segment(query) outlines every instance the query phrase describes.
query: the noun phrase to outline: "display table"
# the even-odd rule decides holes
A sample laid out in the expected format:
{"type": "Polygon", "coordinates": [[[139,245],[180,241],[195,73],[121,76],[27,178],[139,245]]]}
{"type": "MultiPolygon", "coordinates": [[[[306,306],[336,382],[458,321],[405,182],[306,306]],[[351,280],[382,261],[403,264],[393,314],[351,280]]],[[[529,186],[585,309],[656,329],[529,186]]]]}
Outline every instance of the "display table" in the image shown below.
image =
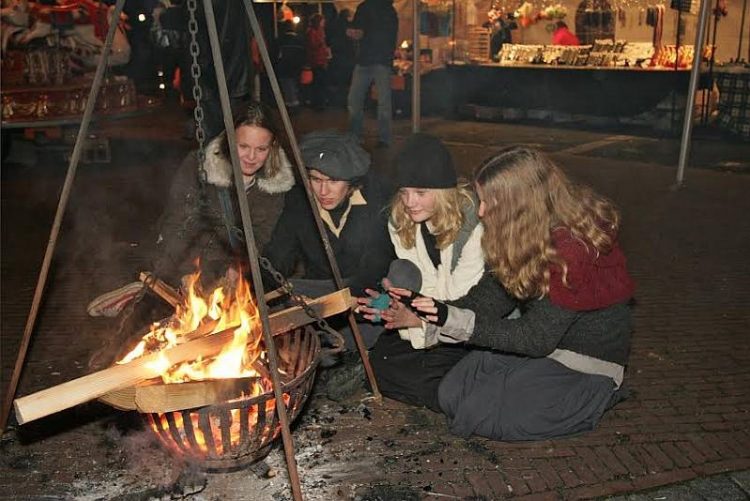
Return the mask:
{"type": "Polygon", "coordinates": [[[482,106],[504,108],[518,108],[528,110],[544,110],[584,115],[630,117],[652,109],[672,92],[678,95],[687,95],[690,73],[690,69],[652,69],[608,67],[537,65],[465,64],[455,63],[448,67],[452,82],[454,105],[459,106],[468,104],[482,106]]]}

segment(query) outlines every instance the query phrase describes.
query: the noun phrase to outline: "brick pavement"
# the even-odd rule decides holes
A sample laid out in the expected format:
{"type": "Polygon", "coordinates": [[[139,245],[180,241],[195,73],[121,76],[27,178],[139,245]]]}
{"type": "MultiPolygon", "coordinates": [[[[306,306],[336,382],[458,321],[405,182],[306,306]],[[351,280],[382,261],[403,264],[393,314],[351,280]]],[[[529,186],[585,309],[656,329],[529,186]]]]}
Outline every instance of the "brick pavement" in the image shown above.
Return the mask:
{"type": "MultiPolygon", "coordinates": [[[[442,496],[465,498],[571,499],[600,497],[649,489],[719,473],[750,469],[750,349],[747,344],[750,265],[745,254],[750,245],[750,177],[741,174],[689,169],[685,189],[670,191],[674,170],[646,163],[599,158],[594,151],[581,156],[555,152],[601,138],[595,134],[497,125],[431,121],[426,126],[449,138],[458,163],[469,166],[501,144],[532,141],[551,153],[573,175],[613,198],[624,210],[622,242],[638,285],[635,334],[627,380],[633,396],[607,414],[595,432],[562,440],[514,444],[451,437],[439,415],[386,400],[381,406],[358,397],[337,407],[314,397],[307,414],[327,413],[334,435],[321,443],[321,424],[304,415],[295,435],[303,484],[308,499],[345,498],[415,499],[442,496]],[[349,464],[344,474],[321,473],[326,458],[336,465],[349,464]],[[372,412],[363,418],[362,405],[372,412]]],[[[170,161],[178,158],[184,145],[169,143],[170,155],[160,146],[141,156],[121,156],[111,169],[85,168],[80,173],[81,193],[74,197],[59,256],[19,393],[25,394],[87,373],[86,360],[112,324],[85,316],[85,303],[98,291],[119,283],[145,265],[146,238],[159,204],[159,190],[169,175],[170,161]],[[96,209],[103,212],[97,223],[83,217],[96,209]]],[[[62,497],[79,494],[83,480],[91,492],[100,493],[115,471],[121,480],[139,476],[143,482],[164,482],[157,474],[140,472],[123,449],[108,442],[111,426],[123,417],[92,403],[46,419],[3,439],[4,473],[0,491],[22,499],[21,491],[62,497]]],[[[54,180],[61,177],[30,166],[28,171],[3,172],[3,374],[9,373],[15,336],[21,331],[36,277],[32,272],[54,204],[54,180]],[[16,216],[30,204],[36,212],[34,221],[16,216]],[[28,172],[47,181],[29,183],[28,172]]],[[[283,492],[283,470],[276,480],[229,474],[210,477],[204,494],[208,498],[253,499],[238,493],[251,487],[270,494],[283,492]]],[[[311,126],[303,115],[299,129],[311,126]]],[[[339,115],[324,120],[341,124],[339,115]]]]}

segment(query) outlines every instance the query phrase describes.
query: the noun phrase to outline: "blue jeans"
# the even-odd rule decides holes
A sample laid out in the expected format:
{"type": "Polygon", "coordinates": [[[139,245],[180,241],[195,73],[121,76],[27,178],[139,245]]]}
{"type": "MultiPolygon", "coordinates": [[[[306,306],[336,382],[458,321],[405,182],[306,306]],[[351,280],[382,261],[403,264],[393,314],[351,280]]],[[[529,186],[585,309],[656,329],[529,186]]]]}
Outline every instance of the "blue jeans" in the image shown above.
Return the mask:
{"type": "Polygon", "coordinates": [[[350,132],[358,138],[362,138],[364,113],[364,102],[371,83],[374,79],[378,98],[378,109],[377,113],[378,123],[378,133],[379,141],[387,144],[391,143],[391,120],[392,116],[391,105],[391,86],[390,81],[391,67],[383,65],[370,65],[366,66],[356,65],[354,69],[348,96],[348,109],[350,120],[350,132]]]}

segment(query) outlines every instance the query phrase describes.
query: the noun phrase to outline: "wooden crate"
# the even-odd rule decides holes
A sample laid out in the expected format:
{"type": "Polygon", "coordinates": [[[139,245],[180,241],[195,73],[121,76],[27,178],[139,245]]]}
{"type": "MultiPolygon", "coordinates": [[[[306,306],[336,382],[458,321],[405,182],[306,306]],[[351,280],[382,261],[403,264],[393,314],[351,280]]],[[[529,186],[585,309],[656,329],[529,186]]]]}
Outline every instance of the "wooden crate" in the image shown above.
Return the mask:
{"type": "Polygon", "coordinates": [[[490,45],[491,31],[486,28],[475,26],[468,27],[467,40],[468,44],[467,49],[470,61],[490,61],[490,45]]]}

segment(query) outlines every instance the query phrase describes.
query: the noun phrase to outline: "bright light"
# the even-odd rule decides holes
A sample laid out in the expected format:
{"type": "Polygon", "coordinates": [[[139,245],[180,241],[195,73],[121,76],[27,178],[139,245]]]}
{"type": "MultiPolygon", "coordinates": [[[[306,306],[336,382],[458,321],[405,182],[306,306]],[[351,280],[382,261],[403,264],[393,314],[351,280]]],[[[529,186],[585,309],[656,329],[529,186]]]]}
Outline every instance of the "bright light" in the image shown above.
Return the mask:
{"type": "Polygon", "coordinates": [[[292,20],[294,24],[298,24],[301,20],[302,19],[298,16],[294,16],[292,19],[292,20]]]}
{"type": "Polygon", "coordinates": [[[159,77],[163,77],[164,75],[163,71],[159,70],[157,74],[158,74],[159,77]]]}
{"type": "Polygon", "coordinates": [[[159,85],[159,89],[164,90],[166,87],[164,83],[160,83],[159,85]]]}
{"type": "Polygon", "coordinates": [[[146,18],[146,15],[142,13],[138,15],[138,21],[141,22],[145,22],[146,18]]]}
{"type": "Polygon", "coordinates": [[[403,49],[407,49],[409,46],[409,44],[407,40],[404,40],[401,45],[402,50],[403,49]]]}

